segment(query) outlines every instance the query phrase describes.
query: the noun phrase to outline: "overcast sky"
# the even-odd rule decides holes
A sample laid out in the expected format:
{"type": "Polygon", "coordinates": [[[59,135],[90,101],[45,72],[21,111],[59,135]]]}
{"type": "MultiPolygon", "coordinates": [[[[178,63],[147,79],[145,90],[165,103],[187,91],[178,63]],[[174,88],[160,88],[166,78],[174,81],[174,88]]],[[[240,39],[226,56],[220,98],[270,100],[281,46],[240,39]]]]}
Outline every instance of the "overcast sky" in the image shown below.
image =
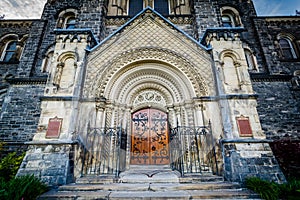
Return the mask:
{"type": "MultiPolygon", "coordinates": [[[[40,18],[44,5],[47,0],[0,0],[0,16],[4,14],[6,19],[20,19],[25,18],[36,19],[40,18]]],[[[295,15],[297,9],[300,11],[300,0],[254,0],[255,5],[258,15],[263,16],[276,16],[285,15],[289,16],[291,15],[295,15]]]]}

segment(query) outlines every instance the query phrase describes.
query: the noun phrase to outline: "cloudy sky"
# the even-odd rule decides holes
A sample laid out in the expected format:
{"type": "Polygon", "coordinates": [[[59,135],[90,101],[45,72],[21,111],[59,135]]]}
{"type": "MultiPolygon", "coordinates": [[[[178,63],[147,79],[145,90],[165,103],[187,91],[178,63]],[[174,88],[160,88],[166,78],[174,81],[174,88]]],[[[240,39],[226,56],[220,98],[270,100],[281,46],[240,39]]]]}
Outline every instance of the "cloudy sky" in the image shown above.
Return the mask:
{"type": "Polygon", "coordinates": [[[295,15],[296,11],[296,10],[300,11],[300,0],[254,0],[254,2],[257,12],[258,15],[266,16],[283,15],[295,15]]]}
{"type": "MultiPolygon", "coordinates": [[[[36,19],[40,17],[44,5],[47,0],[0,0],[0,16],[4,14],[6,19],[20,19],[25,18],[36,19]]],[[[263,16],[285,15],[289,16],[291,15],[295,15],[297,9],[300,11],[300,0],[254,0],[255,5],[258,15],[263,16]]]]}

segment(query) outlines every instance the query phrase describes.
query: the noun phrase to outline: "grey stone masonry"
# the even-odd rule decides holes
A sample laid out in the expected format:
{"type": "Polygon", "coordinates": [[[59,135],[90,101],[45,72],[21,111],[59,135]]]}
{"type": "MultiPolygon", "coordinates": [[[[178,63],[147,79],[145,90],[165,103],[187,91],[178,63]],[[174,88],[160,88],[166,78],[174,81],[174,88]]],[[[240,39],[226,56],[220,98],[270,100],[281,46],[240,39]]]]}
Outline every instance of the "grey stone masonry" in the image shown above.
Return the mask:
{"type": "Polygon", "coordinates": [[[235,182],[244,182],[247,177],[258,177],[262,179],[267,180],[273,181],[278,183],[282,183],[286,181],[285,177],[282,172],[276,159],[267,141],[257,140],[257,141],[249,139],[251,140],[239,140],[233,141],[225,140],[221,141],[221,145],[223,145],[224,165],[224,176],[225,180],[235,182]]]}
{"type": "Polygon", "coordinates": [[[6,141],[23,142],[30,141],[33,137],[36,131],[38,122],[40,115],[40,96],[43,95],[44,85],[12,85],[8,90],[7,95],[4,100],[2,107],[2,112],[0,118],[0,137],[1,141],[6,141]]]}
{"type": "Polygon", "coordinates": [[[74,153],[73,149],[74,149],[72,144],[65,143],[65,144],[61,143],[55,144],[40,143],[42,144],[33,144],[29,145],[27,152],[18,172],[17,176],[20,176],[28,174],[33,174],[37,177],[42,177],[42,181],[52,186],[57,186],[66,184],[73,181],[73,175],[72,177],[73,171],[74,163],[72,159],[74,153]]]}
{"type": "Polygon", "coordinates": [[[253,87],[255,91],[258,95],[258,107],[257,107],[262,126],[262,127],[268,139],[279,139],[280,137],[287,136],[294,138],[300,138],[300,92],[291,90],[291,82],[273,82],[267,81],[265,82],[253,82],[253,87]]]}
{"type": "Polygon", "coordinates": [[[294,17],[258,17],[254,19],[254,25],[257,32],[257,36],[259,40],[259,44],[261,45],[261,52],[264,56],[265,61],[266,65],[266,70],[271,74],[287,74],[291,75],[296,70],[300,70],[300,58],[299,51],[297,48],[296,41],[299,41],[300,37],[300,32],[299,28],[300,24],[300,20],[299,17],[294,17]],[[297,57],[293,59],[287,59],[283,58],[281,54],[279,44],[279,40],[278,42],[280,36],[285,36],[290,38],[291,42],[295,43],[294,49],[297,55],[297,57]]]}

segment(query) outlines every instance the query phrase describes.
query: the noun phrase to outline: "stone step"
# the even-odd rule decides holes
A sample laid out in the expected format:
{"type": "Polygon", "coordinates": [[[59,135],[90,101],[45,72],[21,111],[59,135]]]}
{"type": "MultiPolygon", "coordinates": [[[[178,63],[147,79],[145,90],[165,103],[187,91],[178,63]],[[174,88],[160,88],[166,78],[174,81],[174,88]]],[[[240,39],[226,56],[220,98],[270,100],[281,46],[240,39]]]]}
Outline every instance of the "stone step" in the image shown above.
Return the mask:
{"type": "Polygon", "coordinates": [[[37,199],[42,200],[48,200],[55,199],[68,200],[72,199],[81,200],[101,200],[99,199],[108,200],[122,200],[129,199],[133,200],[133,199],[137,200],[141,199],[142,200],[149,199],[153,200],[174,199],[186,200],[193,199],[259,199],[258,195],[254,194],[251,192],[243,190],[214,190],[210,191],[204,190],[197,191],[183,190],[178,191],[171,191],[173,192],[167,191],[51,191],[42,195],[37,199]]]}
{"type": "Polygon", "coordinates": [[[209,190],[232,189],[236,189],[240,188],[240,184],[235,183],[223,182],[210,182],[206,183],[202,182],[204,183],[195,183],[191,184],[191,183],[186,184],[174,183],[143,183],[145,184],[139,183],[134,184],[130,183],[124,183],[102,184],[72,184],[66,185],[59,187],[60,192],[61,191],[94,191],[98,190],[107,191],[149,191],[161,191],[188,190],[209,190]]]}
{"type": "Polygon", "coordinates": [[[74,199],[78,200],[81,199],[98,199],[116,200],[135,199],[151,199],[155,200],[166,199],[180,199],[184,200],[189,199],[258,199],[258,195],[244,189],[241,189],[239,184],[235,183],[221,182],[210,182],[206,183],[201,183],[188,184],[176,183],[154,183],[134,184],[124,183],[102,184],[71,184],[59,187],[57,190],[50,191],[42,195],[39,199],[41,200],[48,199],[46,200],[57,199],[67,199],[65,200],[74,199]]]}
{"type": "Polygon", "coordinates": [[[189,183],[212,182],[216,182],[220,181],[221,182],[224,180],[223,177],[210,174],[211,173],[205,174],[186,174],[182,177],[181,177],[177,174],[170,173],[170,171],[166,171],[163,173],[155,174],[152,171],[151,173],[147,172],[148,173],[142,172],[136,173],[129,176],[127,176],[123,174],[125,176],[120,175],[121,178],[116,178],[115,176],[111,175],[106,175],[96,176],[92,175],[88,176],[84,176],[76,180],[76,183],[83,184],[106,184],[123,182],[124,183],[149,183],[153,182],[170,183],[176,182],[183,183],[189,183]]]}

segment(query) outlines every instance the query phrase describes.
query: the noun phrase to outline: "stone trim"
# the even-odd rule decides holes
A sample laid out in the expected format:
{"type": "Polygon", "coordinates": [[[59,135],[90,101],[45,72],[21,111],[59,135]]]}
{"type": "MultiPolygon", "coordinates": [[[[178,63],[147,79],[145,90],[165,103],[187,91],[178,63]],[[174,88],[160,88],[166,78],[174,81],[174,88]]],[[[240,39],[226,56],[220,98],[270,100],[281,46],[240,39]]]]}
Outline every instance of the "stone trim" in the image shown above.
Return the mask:
{"type": "Polygon", "coordinates": [[[258,95],[256,94],[230,94],[228,95],[212,96],[207,96],[197,97],[193,98],[196,100],[207,101],[214,101],[228,99],[257,99],[258,97],[258,95]]]}
{"type": "Polygon", "coordinates": [[[287,82],[291,81],[291,80],[293,76],[291,75],[277,75],[261,74],[252,74],[254,73],[250,74],[250,77],[253,82],[287,82]]]}
{"type": "Polygon", "coordinates": [[[41,84],[46,84],[47,80],[47,77],[31,77],[27,78],[7,78],[6,81],[11,84],[18,85],[26,85],[39,84],[43,85],[41,84]]]}
{"type": "Polygon", "coordinates": [[[4,19],[6,20],[0,20],[0,28],[19,28],[23,27],[28,28],[31,26],[34,21],[41,21],[39,20],[8,20],[4,19]]]}
{"type": "Polygon", "coordinates": [[[222,144],[231,143],[269,143],[274,142],[274,140],[264,139],[258,139],[260,140],[256,139],[221,139],[218,141],[222,144]]]}

